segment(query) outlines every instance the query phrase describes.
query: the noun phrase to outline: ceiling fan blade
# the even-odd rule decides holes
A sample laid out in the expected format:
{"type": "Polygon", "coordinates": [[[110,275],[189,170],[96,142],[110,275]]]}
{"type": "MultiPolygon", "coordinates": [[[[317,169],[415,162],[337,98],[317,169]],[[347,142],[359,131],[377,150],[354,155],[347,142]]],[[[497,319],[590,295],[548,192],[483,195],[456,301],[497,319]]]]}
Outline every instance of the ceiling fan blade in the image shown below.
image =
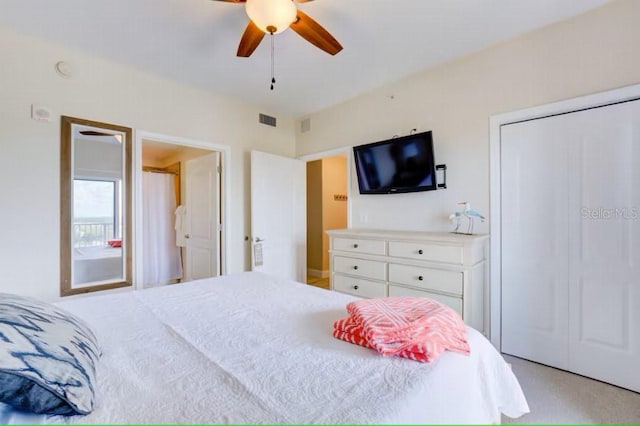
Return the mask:
{"type": "Polygon", "coordinates": [[[114,134],[110,133],[101,132],[97,131],[87,130],[82,130],[84,131],[79,131],[80,134],[87,136],[114,136],[114,134]]]}
{"type": "Polygon", "coordinates": [[[254,51],[260,43],[265,35],[265,33],[261,30],[251,21],[249,21],[240,41],[237,52],[237,56],[242,57],[249,57],[254,51]]]}
{"type": "MultiPolygon", "coordinates": [[[[245,0],[213,0],[215,1],[219,1],[237,3],[244,3],[247,1],[245,0]]],[[[309,2],[314,0],[294,0],[299,3],[304,3],[309,2]]]]}
{"type": "Polygon", "coordinates": [[[289,26],[297,33],[311,43],[322,50],[334,56],[344,48],[341,45],[330,33],[314,20],[300,10],[297,10],[297,20],[289,26]]]}

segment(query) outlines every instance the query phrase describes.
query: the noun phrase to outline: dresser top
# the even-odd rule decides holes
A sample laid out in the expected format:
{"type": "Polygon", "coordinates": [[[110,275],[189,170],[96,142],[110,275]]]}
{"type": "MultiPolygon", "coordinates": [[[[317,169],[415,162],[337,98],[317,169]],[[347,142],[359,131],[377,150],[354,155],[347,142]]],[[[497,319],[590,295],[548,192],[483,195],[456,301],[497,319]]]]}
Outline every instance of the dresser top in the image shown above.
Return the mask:
{"type": "Polygon", "coordinates": [[[489,238],[489,234],[475,234],[471,235],[461,234],[457,234],[450,232],[421,231],[391,230],[356,228],[351,228],[349,229],[336,229],[325,231],[331,236],[338,236],[362,238],[372,238],[412,240],[433,240],[451,242],[465,242],[470,243],[483,241],[489,238]]]}

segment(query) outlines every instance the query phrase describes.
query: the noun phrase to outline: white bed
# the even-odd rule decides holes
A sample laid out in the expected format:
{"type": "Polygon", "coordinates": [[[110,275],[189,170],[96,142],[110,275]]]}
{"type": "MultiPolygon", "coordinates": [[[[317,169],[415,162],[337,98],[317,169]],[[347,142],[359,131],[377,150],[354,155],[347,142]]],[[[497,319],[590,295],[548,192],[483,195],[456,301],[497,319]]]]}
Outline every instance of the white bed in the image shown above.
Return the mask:
{"type": "Polygon", "coordinates": [[[480,333],[469,328],[470,357],[447,351],[434,363],[424,364],[402,358],[381,356],[372,350],[332,338],[332,322],[346,315],[345,306],[353,297],[253,272],[240,274],[141,291],[91,297],[61,302],[60,306],[85,319],[97,333],[104,352],[98,366],[95,410],[87,416],[51,417],[25,415],[0,407],[0,423],[40,422],[51,423],[449,423],[498,423],[501,412],[515,418],[529,411],[517,380],[504,360],[480,333]]]}

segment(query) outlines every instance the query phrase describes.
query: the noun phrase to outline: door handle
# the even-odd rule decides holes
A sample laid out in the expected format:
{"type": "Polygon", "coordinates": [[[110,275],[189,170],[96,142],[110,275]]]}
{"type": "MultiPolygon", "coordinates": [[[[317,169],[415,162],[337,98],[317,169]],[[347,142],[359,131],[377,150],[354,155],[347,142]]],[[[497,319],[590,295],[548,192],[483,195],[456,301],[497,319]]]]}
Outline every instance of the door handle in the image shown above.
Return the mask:
{"type": "Polygon", "coordinates": [[[189,239],[190,238],[190,234],[186,234],[184,237],[185,239],[189,239]]]}
{"type": "Polygon", "coordinates": [[[264,241],[266,240],[258,237],[256,237],[255,240],[256,243],[259,243],[264,241]]]}

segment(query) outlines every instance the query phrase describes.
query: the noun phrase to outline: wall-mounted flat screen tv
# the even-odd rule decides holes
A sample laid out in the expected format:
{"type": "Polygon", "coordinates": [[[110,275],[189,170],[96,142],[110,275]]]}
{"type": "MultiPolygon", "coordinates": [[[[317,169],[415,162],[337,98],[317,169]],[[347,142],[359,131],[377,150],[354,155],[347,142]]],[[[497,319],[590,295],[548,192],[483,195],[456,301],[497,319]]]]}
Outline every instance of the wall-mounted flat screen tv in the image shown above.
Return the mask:
{"type": "Polygon", "coordinates": [[[381,194],[402,193],[433,190],[437,189],[435,173],[435,164],[433,150],[432,131],[421,133],[353,147],[360,194],[381,194]]]}

